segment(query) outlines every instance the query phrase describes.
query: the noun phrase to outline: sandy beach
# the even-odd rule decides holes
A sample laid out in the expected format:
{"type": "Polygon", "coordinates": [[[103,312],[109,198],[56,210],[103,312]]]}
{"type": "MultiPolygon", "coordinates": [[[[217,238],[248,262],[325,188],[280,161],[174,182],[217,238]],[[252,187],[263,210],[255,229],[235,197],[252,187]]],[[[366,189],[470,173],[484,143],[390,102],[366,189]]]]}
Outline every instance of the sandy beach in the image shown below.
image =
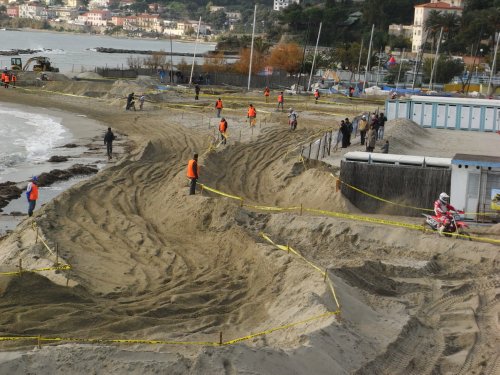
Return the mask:
{"type": "MultiPolygon", "coordinates": [[[[52,268],[57,258],[37,238],[33,223],[50,249],[59,248],[57,261],[72,268],[0,276],[0,337],[27,336],[31,338],[0,342],[0,373],[17,374],[351,374],[496,374],[499,366],[499,247],[493,244],[440,237],[433,233],[305,212],[252,209],[252,205],[288,207],[297,206],[359,215],[363,214],[337,191],[331,173],[339,172],[337,165],[299,161],[300,146],[338,125],[339,120],[381,106],[375,103],[308,104],[290,97],[285,107],[293,106],[300,114],[297,132],[288,132],[286,113],[274,112],[275,104],[265,105],[261,92],[224,94],[220,89],[202,90],[200,101],[195,101],[191,91],[155,92],[152,80],[140,76],[137,80],[109,82],[48,82],[47,87],[1,91],[3,101],[84,115],[95,123],[113,128],[128,140],[115,163],[68,189],[19,224],[14,232],[0,240],[0,272],[17,271],[20,258],[24,269],[52,268]],[[242,202],[206,191],[189,197],[185,168],[194,151],[200,153],[200,183],[241,198],[242,202]],[[214,148],[217,123],[213,104],[218,95],[223,95],[224,114],[229,124],[228,145],[214,148]],[[124,111],[125,96],[131,92],[148,94],[144,111],[124,111]],[[246,121],[246,106],[252,101],[258,110],[258,125],[251,130],[246,121]],[[262,237],[263,233],[286,250],[280,249],[262,237]],[[339,307],[326,280],[332,281],[339,307]],[[50,339],[38,346],[37,336],[50,339]]],[[[395,153],[452,157],[458,151],[500,156],[498,134],[424,129],[397,121],[387,124],[386,135],[395,153]]],[[[500,240],[499,225],[473,227],[471,233],[500,240]]],[[[376,215],[364,215],[421,224],[422,219],[376,215]]],[[[82,139],[94,132],[82,128],[82,139]]],[[[344,151],[338,151],[333,158],[340,161],[344,151]]],[[[349,151],[362,150],[356,143],[349,151]]]]}

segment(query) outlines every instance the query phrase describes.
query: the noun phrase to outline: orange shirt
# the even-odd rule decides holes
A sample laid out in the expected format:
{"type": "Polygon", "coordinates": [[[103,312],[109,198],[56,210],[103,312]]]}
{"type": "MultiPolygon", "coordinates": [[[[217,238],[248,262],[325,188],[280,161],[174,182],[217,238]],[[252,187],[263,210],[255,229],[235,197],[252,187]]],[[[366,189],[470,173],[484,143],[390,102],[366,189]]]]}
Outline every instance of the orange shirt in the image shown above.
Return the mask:
{"type": "Polygon", "coordinates": [[[227,122],[225,121],[220,121],[219,127],[219,131],[222,133],[225,133],[227,129],[227,122]]]}
{"type": "Polygon", "coordinates": [[[189,161],[187,171],[187,177],[189,178],[193,178],[197,179],[199,174],[199,167],[196,160],[192,159],[190,160],[189,161]],[[196,175],[194,169],[194,168],[196,165],[196,175]]]}
{"type": "Polygon", "coordinates": [[[256,111],[254,107],[252,106],[253,107],[249,107],[248,110],[248,117],[256,117],[256,111]]]}

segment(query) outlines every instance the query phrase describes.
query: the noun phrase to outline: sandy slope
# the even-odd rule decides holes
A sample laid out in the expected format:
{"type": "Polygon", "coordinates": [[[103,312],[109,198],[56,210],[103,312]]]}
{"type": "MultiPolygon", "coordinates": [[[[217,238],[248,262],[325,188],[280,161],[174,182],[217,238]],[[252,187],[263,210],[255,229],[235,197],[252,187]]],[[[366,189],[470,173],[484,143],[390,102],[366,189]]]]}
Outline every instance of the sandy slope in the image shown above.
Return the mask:
{"type": "MultiPolygon", "coordinates": [[[[65,89],[75,93],[101,92],[106,101],[47,95],[36,100],[39,105],[77,111],[85,108],[88,116],[109,124],[128,136],[136,147],[115,165],[62,194],[34,216],[48,241],[60,245],[62,258],[72,266],[66,288],[66,273],[27,274],[22,277],[0,278],[0,334],[93,338],[125,338],[218,341],[220,331],[229,339],[314,316],[336,308],[321,276],[301,261],[275,249],[258,236],[263,230],[279,243],[289,244],[330,273],[342,305],[342,319],[323,319],[226,347],[156,346],[139,345],[119,346],[72,344],[20,351],[33,345],[28,342],[5,342],[3,347],[14,351],[0,353],[0,373],[82,373],[303,374],[360,373],[367,374],[494,373],[498,365],[498,246],[446,239],[405,229],[294,213],[263,214],[239,208],[236,202],[211,195],[187,197],[186,162],[194,151],[204,153],[213,134],[213,99],[201,99],[202,108],[183,107],[183,112],[169,108],[169,103],[196,104],[190,97],[179,98],[171,94],[163,98],[161,110],[148,103],[144,112],[123,112],[123,97],[130,91],[148,90],[143,82],[114,84],[65,83],[65,89]]],[[[260,112],[267,119],[252,132],[244,121],[245,103],[240,98],[227,102],[230,131],[229,145],[202,157],[202,183],[244,198],[245,202],[285,206],[298,205],[347,212],[358,212],[335,191],[330,167],[310,164],[306,171],[294,151],[297,144],[336,124],[336,118],[325,114],[329,107],[302,108],[298,132],[288,133],[285,114],[260,112]]],[[[49,265],[54,261],[35,239],[28,219],[15,232],[0,243],[1,269],[12,269],[22,257],[25,268],[49,265]]],[[[394,143],[408,142],[399,151],[431,150],[435,137],[422,131],[418,142],[387,128],[394,143]]],[[[33,96],[9,92],[6,100],[33,102],[33,96]]],[[[450,141],[448,148],[463,152],[464,144],[450,141]]]]}

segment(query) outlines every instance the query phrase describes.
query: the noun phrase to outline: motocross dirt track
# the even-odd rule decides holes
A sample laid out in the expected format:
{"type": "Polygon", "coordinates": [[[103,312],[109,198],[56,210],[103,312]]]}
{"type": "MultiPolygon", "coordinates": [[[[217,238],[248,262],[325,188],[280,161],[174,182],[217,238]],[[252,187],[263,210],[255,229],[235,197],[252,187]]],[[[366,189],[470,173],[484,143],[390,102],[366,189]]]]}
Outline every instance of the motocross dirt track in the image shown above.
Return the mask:
{"type": "MultiPolygon", "coordinates": [[[[128,344],[112,345],[71,342],[32,350],[35,341],[3,342],[0,357],[0,373],[62,373],[295,374],[496,374],[499,370],[499,305],[498,245],[444,238],[440,240],[435,234],[344,219],[287,212],[252,211],[236,201],[209,193],[187,196],[186,163],[196,150],[201,156],[201,183],[244,199],[244,203],[283,207],[298,206],[361,214],[335,190],[334,168],[318,162],[299,162],[296,147],[336,124],[339,117],[324,115],[330,107],[320,105],[315,110],[300,108],[299,130],[291,134],[286,127],[286,115],[269,111],[252,133],[244,119],[246,101],[225,99],[230,133],[228,145],[207,153],[215,125],[212,98],[202,98],[203,109],[191,107],[169,108],[175,104],[197,104],[189,97],[164,99],[168,105],[161,109],[147,103],[145,112],[124,112],[122,100],[109,94],[101,100],[52,95],[38,99],[29,94],[9,92],[5,100],[84,113],[110,127],[128,141],[129,153],[91,179],[68,190],[41,209],[33,217],[49,244],[59,244],[61,258],[73,267],[70,271],[35,273],[0,278],[0,336],[20,335],[88,339],[133,339],[218,342],[220,331],[227,340],[314,317],[337,308],[321,275],[298,258],[277,249],[259,237],[264,231],[278,244],[288,244],[323,269],[327,269],[341,304],[341,317],[331,316],[224,347],[128,344]]],[[[0,243],[1,271],[14,269],[21,257],[25,268],[49,267],[55,260],[36,239],[29,218],[0,243]]],[[[386,134],[408,154],[420,154],[436,142],[434,133],[406,124],[408,132],[401,132],[401,121],[388,124],[386,134]],[[408,134],[418,134],[412,142],[408,134]]],[[[469,152],[480,152],[484,134],[452,134],[447,145],[449,157],[470,137],[477,137],[469,152]]],[[[98,82],[67,86],[72,93],[104,91],[98,82]]],[[[499,232],[481,228],[479,234],[499,239],[499,232]]],[[[421,224],[421,219],[384,217],[388,219],[421,224]]],[[[256,95],[248,94],[260,110],[265,108],[256,95]]],[[[118,83],[124,94],[139,89],[118,83]]],[[[441,148],[433,156],[448,156],[441,148]]]]}

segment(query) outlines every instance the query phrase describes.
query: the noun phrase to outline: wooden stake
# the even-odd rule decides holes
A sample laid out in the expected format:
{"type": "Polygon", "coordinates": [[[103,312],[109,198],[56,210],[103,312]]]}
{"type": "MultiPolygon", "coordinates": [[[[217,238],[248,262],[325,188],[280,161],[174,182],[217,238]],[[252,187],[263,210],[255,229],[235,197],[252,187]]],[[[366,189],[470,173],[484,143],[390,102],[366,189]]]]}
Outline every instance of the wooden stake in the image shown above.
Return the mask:
{"type": "Polygon", "coordinates": [[[289,243],[287,243],[287,250],[289,254],[290,252],[290,250],[289,243]]]}
{"type": "Polygon", "coordinates": [[[22,259],[19,259],[19,266],[18,264],[19,272],[20,277],[22,274],[22,259]]]}
{"type": "Polygon", "coordinates": [[[56,245],[56,267],[59,263],[59,247],[57,242],[56,245]]]}
{"type": "Polygon", "coordinates": [[[221,330],[220,334],[219,345],[222,345],[223,343],[223,334],[221,330]]]}
{"type": "Polygon", "coordinates": [[[41,337],[39,334],[37,340],[37,345],[38,349],[41,349],[41,337]]]}
{"type": "Polygon", "coordinates": [[[201,185],[201,195],[203,195],[204,187],[204,185],[201,185]]]}
{"type": "Polygon", "coordinates": [[[300,209],[300,214],[302,217],[303,210],[303,206],[301,202],[300,209]]]}
{"type": "Polygon", "coordinates": [[[35,243],[37,243],[39,234],[39,230],[37,225],[36,228],[36,239],[35,243]]]}
{"type": "Polygon", "coordinates": [[[240,202],[240,207],[243,207],[243,199],[241,199],[240,202]]]}
{"type": "Polygon", "coordinates": [[[327,274],[328,270],[326,267],[324,275],[324,280],[326,283],[327,274]]]}

